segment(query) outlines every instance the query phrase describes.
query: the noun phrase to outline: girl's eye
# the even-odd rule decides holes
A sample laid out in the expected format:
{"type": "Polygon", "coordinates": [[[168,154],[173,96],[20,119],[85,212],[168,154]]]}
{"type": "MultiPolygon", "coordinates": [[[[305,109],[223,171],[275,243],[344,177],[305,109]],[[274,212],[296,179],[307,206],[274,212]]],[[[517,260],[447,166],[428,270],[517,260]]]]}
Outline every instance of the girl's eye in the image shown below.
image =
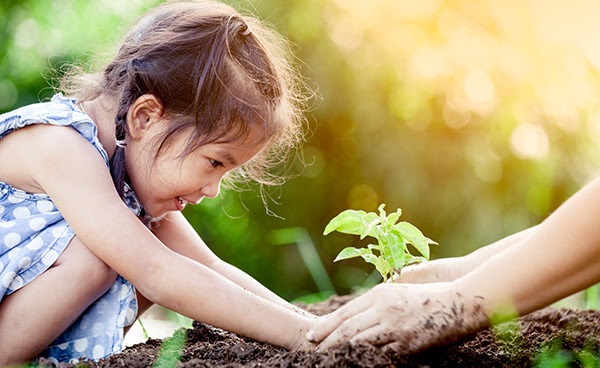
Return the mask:
{"type": "Polygon", "coordinates": [[[210,163],[214,168],[223,167],[224,167],[224,164],[221,162],[217,160],[211,159],[210,158],[210,163]]]}

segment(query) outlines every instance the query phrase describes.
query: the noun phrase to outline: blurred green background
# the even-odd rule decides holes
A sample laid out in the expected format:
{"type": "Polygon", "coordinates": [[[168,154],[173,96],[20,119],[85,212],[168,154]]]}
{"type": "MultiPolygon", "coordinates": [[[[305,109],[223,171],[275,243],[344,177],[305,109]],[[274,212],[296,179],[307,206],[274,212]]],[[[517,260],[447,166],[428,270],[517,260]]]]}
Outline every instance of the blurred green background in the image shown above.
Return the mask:
{"type": "MultiPolygon", "coordinates": [[[[403,219],[412,223],[441,245],[432,248],[432,258],[462,255],[509,234],[538,223],[579,188],[596,175],[600,165],[600,51],[598,15],[600,4],[594,1],[518,0],[419,0],[260,0],[231,2],[237,7],[257,14],[292,41],[303,74],[318,97],[311,99],[306,140],[302,152],[306,168],[297,157],[292,163],[296,177],[271,192],[267,211],[258,192],[223,192],[221,197],[185,210],[185,214],[217,255],[242,269],[288,300],[310,294],[329,287],[322,274],[315,283],[299,249],[310,249],[303,231],[295,232],[304,248],[273,238],[275,229],[301,228],[307,231],[336,292],[342,295],[365,283],[372,269],[359,260],[331,263],[338,251],[356,241],[352,236],[334,233],[325,237],[321,234],[329,219],[348,208],[372,211],[384,202],[390,212],[399,207],[404,211],[403,219]]],[[[157,1],[0,0],[0,112],[51,97],[53,77],[64,63],[87,62],[111,48],[125,24],[157,1]]]]}

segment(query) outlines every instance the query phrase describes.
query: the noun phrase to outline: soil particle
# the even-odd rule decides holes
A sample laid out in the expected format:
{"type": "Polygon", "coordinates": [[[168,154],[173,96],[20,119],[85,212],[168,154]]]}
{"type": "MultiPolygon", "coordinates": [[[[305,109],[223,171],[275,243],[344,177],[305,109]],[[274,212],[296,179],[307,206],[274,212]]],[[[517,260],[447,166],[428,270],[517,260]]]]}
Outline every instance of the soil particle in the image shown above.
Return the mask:
{"type": "MultiPolygon", "coordinates": [[[[288,367],[406,367],[410,368],[439,367],[534,367],[541,353],[560,350],[573,357],[584,352],[596,359],[600,346],[600,311],[586,310],[546,308],[522,317],[519,321],[512,321],[468,336],[459,341],[412,355],[403,355],[368,345],[351,345],[347,343],[324,352],[289,352],[281,348],[258,342],[197,322],[187,333],[187,341],[179,365],[174,360],[172,367],[187,368],[217,367],[221,368],[258,367],[264,368],[271,367],[283,368],[288,367]]],[[[107,367],[151,367],[158,355],[162,341],[151,339],[145,343],[132,346],[120,353],[96,362],[89,361],[78,365],[60,363],[59,368],[87,366],[91,368],[107,367]]],[[[324,302],[302,307],[313,313],[321,315],[334,311],[352,298],[347,296],[343,297],[335,296],[324,302]]],[[[41,367],[56,367],[44,359],[38,361],[41,367]]],[[[579,367],[583,365],[574,359],[568,367],[579,367]]]]}

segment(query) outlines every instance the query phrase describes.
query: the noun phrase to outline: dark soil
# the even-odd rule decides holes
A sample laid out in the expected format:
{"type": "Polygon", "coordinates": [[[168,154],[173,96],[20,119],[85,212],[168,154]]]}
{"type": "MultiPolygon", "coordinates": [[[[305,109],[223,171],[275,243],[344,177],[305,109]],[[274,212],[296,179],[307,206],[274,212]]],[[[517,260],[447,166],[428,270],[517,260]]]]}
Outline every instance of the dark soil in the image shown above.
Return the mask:
{"type": "MultiPolygon", "coordinates": [[[[154,339],[128,348],[121,353],[96,362],[85,362],[88,367],[150,367],[154,365],[164,367],[304,367],[512,367],[600,367],[598,352],[600,348],[600,311],[587,310],[547,308],[522,317],[519,322],[508,322],[493,329],[487,329],[450,345],[433,349],[414,355],[401,355],[371,346],[353,346],[346,344],[323,353],[305,352],[293,352],[245,338],[198,322],[189,330],[180,330],[175,334],[187,335],[187,342],[179,359],[179,349],[172,348],[159,357],[162,341],[154,339]]],[[[332,297],[328,301],[307,306],[308,311],[322,315],[337,309],[352,297],[332,297]]],[[[44,360],[40,360],[41,367],[48,363],[44,360]]],[[[59,367],[75,367],[61,363],[59,367]]]]}

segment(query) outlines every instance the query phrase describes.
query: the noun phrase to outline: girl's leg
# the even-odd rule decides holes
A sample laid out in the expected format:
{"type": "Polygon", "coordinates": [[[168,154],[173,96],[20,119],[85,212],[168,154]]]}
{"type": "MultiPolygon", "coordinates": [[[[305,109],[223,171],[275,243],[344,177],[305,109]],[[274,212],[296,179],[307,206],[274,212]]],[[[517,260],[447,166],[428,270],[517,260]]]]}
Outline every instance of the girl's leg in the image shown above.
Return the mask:
{"type": "Polygon", "coordinates": [[[95,255],[82,243],[75,236],[56,262],[45,272],[22,288],[3,299],[0,303],[0,366],[20,363],[32,359],[66,330],[84,311],[90,305],[110,288],[118,275],[95,255]]]}

